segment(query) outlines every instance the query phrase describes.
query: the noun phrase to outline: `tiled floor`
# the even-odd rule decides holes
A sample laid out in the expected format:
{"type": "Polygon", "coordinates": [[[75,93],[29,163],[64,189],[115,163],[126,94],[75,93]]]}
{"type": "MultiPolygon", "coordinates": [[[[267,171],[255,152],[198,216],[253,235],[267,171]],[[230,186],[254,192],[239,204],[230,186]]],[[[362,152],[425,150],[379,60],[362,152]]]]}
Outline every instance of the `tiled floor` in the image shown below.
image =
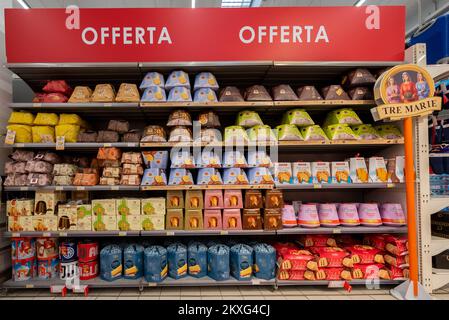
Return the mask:
{"type": "MultiPolygon", "coordinates": [[[[145,288],[141,293],[136,289],[125,288],[123,289],[92,289],[87,298],[79,294],[69,294],[66,298],[55,294],[50,294],[48,290],[39,290],[35,289],[21,290],[9,290],[6,295],[0,295],[0,299],[25,300],[60,300],[64,299],[87,300],[202,300],[396,300],[389,293],[389,287],[375,290],[371,290],[360,287],[356,287],[350,292],[340,289],[334,289],[315,287],[282,287],[275,291],[272,287],[225,286],[227,287],[204,287],[160,288],[145,288]]],[[[449,300],[449,287],[446,289],[440,289],[433,296],[434,299],[440,299],[449,300]]]]}

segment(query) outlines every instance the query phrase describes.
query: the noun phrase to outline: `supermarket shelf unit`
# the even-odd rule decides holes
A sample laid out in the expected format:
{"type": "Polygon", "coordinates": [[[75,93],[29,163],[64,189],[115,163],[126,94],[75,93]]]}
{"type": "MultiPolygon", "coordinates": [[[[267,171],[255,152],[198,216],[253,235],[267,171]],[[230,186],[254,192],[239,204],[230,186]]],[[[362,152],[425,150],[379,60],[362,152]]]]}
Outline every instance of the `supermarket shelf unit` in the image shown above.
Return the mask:
{"type": "MultiPolygon", "coordinates": [[[[36,91],[43,86],[43,79],[66,79],[73,85],[93,85],[100,81],[117,80],[139,83],[147,71],[157,71],[167,75],[169,71],[179,67],[191,74],[206,70],[214,73],[222,86],[234,85],[243,87],[258,83],[270,86],[274,84],[285,83],[297,86],[307,83],[319,86],[339,82],[342,74],[356,67],[367,67],[377,69],[393,65],[397,63],[355,62],[301,63],[276,61],[262,61],[258,62],[223,62],[205,63],[201,62],[177,63],[114,63],[10,64],[6,66],[30,85],[36,91]]],[[[193,111],[208,109],[216,110],[221,116],[234,117],[237,110],[251,109],[268,115],[279,114],[291,108],[303,108],[314,114],[342,107],[350,107],[367,115],[375,101],[276,101],[274,102],[201,103],[105,103],[95,104],[91,103],[79,104],[11,103],[10,108],[14,110],[26,110],[34,112],[73,112],[94,117],[122,116],[150,118],[159,113],[165,115],[177,108],[184,108],[193,111]]],[[[129,236],[152,237],[177,236],[183,237],[192,236],[283,236],[307,234],[330,234],[407,233],[407,227],[381,227],[296,228],[273,231],[258,230],[252,231],[208,230],[196,231],[176,230],[125,232],[120,231],[104,232],[75,231],[71,232],[5,232],[5,237],[28,236],[83,237],[122,237],[129,236]]],[[[243,147],[260,146],[277,147],[280,153],[286,152],[316,154],[349,152],[354,153],[361,150],[380,151],[390,154],[403,149],[403,139],[393,140],[381,140],[363,141],[354,140],[318,142],[298,141],[282,141],[278,143],[244,144],[243,147]]],[[[231,186],[212,186],[221,189],[229,188],[248,189],[256,188],[265,189],[277,188],[285,190],[288,195],[315,194],[319,192],[321,201],[332,201],[336,191],[343,196],[356,194],[357,188],[368,193],[382,192],[382,197],[387,191],[397,201],[403,203],[405,192],[400,184],[370,184],[293,185],[231,186]],[[351,192],[340,192],[347,189],[351,192]]],[[[250,281],[240,281],[232,279],[225,281],[217,281],[207,278],[197,279],[188,277],[179,280],[167,279],[160,283],[148,283],[142,279],[136,280],[128,280],[122,279],[111,282],[103,281],[98,278],[84,282],[91,287],[121,287],[178,286],[255,285],[269,285],[274,286],[293,285],[336,286],[342,286],[341,281],[289,281],[272,279],[268,281],[254,278],[250,281]]],[[[92,151],[100,147],[114,147],[139,149],[152,148],[168,148],[176,146],[195,147],[207,146],[228,147],[222,143],[165,143],[65,143],[64,150],[83,150],[92,151]]],[[[74,190],[99,191],[123,191],[209,189],[211,186],[169,186],[164,187],[132,186],[126,188],[122,186],[98,186],[88,187],[60,186],[49,186],[42,189],[67,191],[74,190]]],[[[9,280],[2,285],[6,288],[49,288],[53,285],[61,284],[61,280],[41,281],[36,280],[20,282],[9,280]]],[[[56,149],[55,144],[14,144],[5,147],[31,149],[56,149]]],[[[5,187],[4,191],[34,191],[42,188],[36,187],[5,187]]],[[[367,280],[355,280],[348,282],[353,285],[367,285],[367,280]]],[[[379,280],[379,284],[393,285],[402,282],[379,280]]],[[[365,200],[371,199],[362,195],[365,200]]]]}

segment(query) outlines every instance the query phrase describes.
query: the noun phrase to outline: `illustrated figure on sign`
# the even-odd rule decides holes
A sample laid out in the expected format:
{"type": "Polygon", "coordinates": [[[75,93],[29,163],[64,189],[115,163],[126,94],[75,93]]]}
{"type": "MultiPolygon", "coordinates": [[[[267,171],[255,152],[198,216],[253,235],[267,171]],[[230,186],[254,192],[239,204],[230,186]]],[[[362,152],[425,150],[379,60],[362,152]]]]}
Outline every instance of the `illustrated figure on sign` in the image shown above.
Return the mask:
{"type": "Polygon", "coordinates": [[[394,78],[392,77],[391,76],[388,80],[388,85],[386,91],[387,99],[388,103],[399,103],[401,102],[400,91],[399,87],[396,83],[394,78]]]}
{"type": "Polygon", "coordinates": [[[418,99],[424,99],[428,97],[429,95],[430,90],[428,85],[426,81],[424,80],[423,75],[419,72],[418,71],[417,76],[416,88],[418,95],[418,99]]]}
{"type": "Polygon", "coordinates": [[[403,81],[400,87],[400,93],[401,101],[404,102],[412,102],[417,100],[418,96],[415,84],[411,79],[409,73],[407,72],[403,72],[402,75],[402,81],[403,81]]]}

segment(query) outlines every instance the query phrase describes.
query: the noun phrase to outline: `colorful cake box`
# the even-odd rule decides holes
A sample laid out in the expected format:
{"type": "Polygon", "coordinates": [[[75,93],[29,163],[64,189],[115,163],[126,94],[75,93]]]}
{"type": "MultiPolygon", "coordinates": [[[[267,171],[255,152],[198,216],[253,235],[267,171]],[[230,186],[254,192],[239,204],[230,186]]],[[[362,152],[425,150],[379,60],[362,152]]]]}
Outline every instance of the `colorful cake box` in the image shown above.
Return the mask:
{"type": "Polygon", "coordinates": [[[265,200],[265,208],[270,209],[279,209],[283,208],[284,204],[283,194],[282,191],[278,190],[267,190],[265,200]]]}
{"type": "Polygon", "coordinates": [[[167,210],[166,219],[166,229],[169,230],[182,230],[184,227],[184,220],[183,209],[169,209],[167,210]]]}
{"type": "Polygon", "coordinates": [[[294,180],[292,172],[292,168],[291,163],[287,162],[279,162],[274,164],[273,173],[274,178],[276,184],[291,184],[295,181],[294,180]]]}
{"type": "Polygon", "coordinates": [[[268,208],[264,209],[264,220],[263,218],[264,224],[264,230],[275,230],[282,229],[282,214],[281,209],[266,209],[268,208]]]}
{"type": "Polygon", "coordinates": [[[239,209],[243,208],[242,190],[225,190],[224,193],[224,208],[230,208],[239,209]]]}
{"type": "Polygon", "coordinates": [[[199,168],[221,168],[221,158],[219,154],[215,152],[208,150],[204,150],[196,156],[196,167],[199,168]]]}
{"type": "Polygon", "coordinates": [[[66,198],[66,194],[63,192],[41,191],[35,191],[35,204],[34,215],[57,215],[57,207],[59,203],[65,202],[66,198]]]}
{"type": "Polygon", "coordinates": [[[11,216],[9,217],[8,218],[8,231],[11,232],[30,231],[34,231],[33,224],[33,217],[31,216],[11,216]]]}
{"type": "Polygon", "coordinates": [[[385,225],[396,226],[401,226],[406,224],[406,219],[401,204],[397,203],[384,203],[381,207],[380,212],[383,224],[385,225]]]}
{"type": "Polygon", "coordinates": [[[187,192],[186,190],[186,195],[185,208],[188,209],[203,209],[203,202],[204,204],[203,196],[203,192],[200,190],[188,190],[187,192]]]}
{"type": "Polygon", "coordinates": [[[312,170],[313,182],[316,183],[331,183],[331,172],[329,162],[312,162],[312,170]]]}
{"type": "Polygon", "coordinates": [[[116,231],[117,229],[117,216],[115,215],[110,215],[94,214],[92,218],[92,230],[95,231],[116,231]]]}
{"type": "Polygon", "coordinates": [[[249,184],[249,182],[246,174],[244,170],[240,168],[227,168],[229,169],[224,169],[223,174],[223,180],[224,184],[237,185],[245,185],[249,184]]]}
{"type": "MultiPolygon", "coordinates": [[[[51,231],[64,230],[58,228],[58,217],[56,216],[34,216],[32,217],[33,225],[33,231],[51,231]]],[[[75,225],[75,229],[76,231],[76,227],[75,225]]]]}
{"type": "Polygon", "coordinates": [[[339,217],[338,216],[337,207],[335,204],[331,203],[321,203],[323,204],[319,204],[318,211],[319,220],[322,227],[335,227],[339,225],[340,225],[339,217]]]}
{"type": "Polygon", "coordinates": [[[140,231],[142,228],[141,219],[141,215],[126,215],[125,214],[117,216],[117,230],[122,231],[140,231]]]}
{"type": "Polygon", "coordinates": [[[266,184],[274,184],[274,180],[269,171],[268,168],[262,167],[258,167],[256,168],[252,168],[248,170],[248,174],[249,184],[253,185],[266,184]]]}
{"type": "Polygon", "coordinates": [[[222,228],[222,217],[221,210],[219,209],[208,209],[204,210],[204,229],[221,230],[222,228]]]}
{"type": "Polygon", "coordinates": [[[332,175],[331,179],[332,183],[351,183],[351,180],[349,172],[349,164],[346,160],[341,162],[332,162],[331,165],[331,173],[332,175]]]}
{"type": "Polygon", "coordinates": [[[369,168],[369,177],[371,182],[378,183],[384,183],[391,182],[391,179],[389,178],[385,162],[385,159],[382,157],[370,157],[368,166],[369,168]]]}
{"type": "Polygon", "coordinates": [[[264,167],[268,168],[272,166],[273,165],[270,158],[267,154],[266,151],[261,151],[257,150],[257,151],[253,150],[249,150],[248,153],[248,166],[251,167],[264,167]]]}
{"type": "Polygon", "coordinates": [[[77,205],[77,230],[87,231],[92,230],[92,207],[89,203],[89,205],[81,204],[83,205],[77,205]]]}
{"type": "Polygon", "coordinates": [[[165,215],[166,213],[166,199],[162,197],[157,197],[159,198],[149,198],[141,199],[141,214],[144,215],[165,215]]]}
{"type": "Polygon", "coordinates": [[[222,190],[207,190],[205,191],[204,202],[204,208],[207,209],[221,209],[224,207],[223,200],[223,195],[222,190]]]}
{"type": "Polygon", "coordinates": [[[184,229],[187,230],[202,230],[203,228],[203,217],[202,210],[200,209],[192,209],[190,210],[186,210],[185,214],[184,225],[184,229]]]}
{"type": "Polygon", "coordinates": [[[212,168],[203,168],[198,170],[197,184],[200,185],[222,185],[223,181],[219,172],[218,169],[212,168]]]}
{"type": "Polygon", "coordinates": [[[224,209],[223,212],[223,229],[226,230],[240,230],[242,229],[242,225],[241,214],[240,209],[224,209]]]}
{"type": "Polygon", "coordinates": [[[295,184],[309,184],[313,183],[313,179],[311,167],[309,162],[296,162],[292,163],[292,168],[293,180],[295,184]]]}
{"type": "Polygon", "coordinates": [[[193,179],[193,177],[190,171],[186,169],[171,169],[170,172],[169,181],[169,185],[192,185],[194,184],[193,179]]]}
{"type": "Polygon", "coordinates": [[[149,168],[144,171],[141,182],[141,185],[146,186],[163,186],[167,185],[167,179],[165,171],[165,169],[153,168],[149,168]]]}
{"type": "Polygon", "coordinates": [[[338,215],[341,225],[346,226],[356,226],[360,225],[360,221],[357,209],[357,205],[354,203],[341,203],[338,207],[338,215]]]}
{"type": "Polygon", "coordinates": [[[311,228],[320,227],[320,223],[316,204],[302,204],[299,209],[298,218],[298,225],[302,227],[309,228],[311,228]]]}
{"type": "Polygon", "coordinates": [[[145,164],[147,168],[154,168],[165,169],[167,168],[168,160],[168,151],[142,151],[142,156],[145,164]]]}
{"type": "Polygon", "coordinates": [[[112,216],[116,216],[116,200],[114,199],[94,199],[96,200],[92,200],[92,213],[95,217],[97,215],[112,216]]]}
{"type": "Polygon", "coordinates": [[[179,151],[171,154],[171,168],[180,168],[191,169],[196,167],[194,158],[190,152],[188,151],[179,151]]]}
{"type": "Polygon", "coordinates": [[[33,215],[34,207],[34,199],[11,199],[13,200],[8,200],[6,204],[7,216],[31,216],[33,215]]]}
{"type": "Polygon", "coordinates": [[[357,157],[353,158],[350,158],[349,163],[350,161],[350,177],[353,183],[368,183],[369,181],[369,174],[366,165],[365,159],[361,157],[357,157]]]}
{"type": "Polygon", "coordinates": [[[77,216],[78,214],[77,209],[77,205],[75,204],[66,204],[62,205],[58,205],[58,230],[65,231],[71,230],[69,231],[77,230],[77,216]]]}
{"type": "Polygon", "coordinates": [[[183,191],[179,191],[169,190],[171,191],[167,191],[167,196],[166,194],[167,200],[166,205],[167,209],[183,209],[185,205],[184,204],[184,200],[183,191]]]}
{"type": "Polygon", "coordinates": [[[121,199],[116,199],[116,213],[118,216],[125,215],[140,215],[141,213],[141,200],[139,199],[128,198],[125,198],[121,199]]]}
{"type": "Polygon", "coordinates": [[[262,229],[262,221],[260,211],[260,209],[245,209],[243,210],[242,219],[242,225],[244,230],[258,230],[262,229]]]}
{"type": "Polygon", "coordinates": [[[368,226],[378,226],[382,225],[382,221],[379,210],[378,205],[375,203],[361,203],[358,209],[358,213],[361,225],[368,226]]]}
{"type": "Polygon", "coordinates": [[[163,215],[158,215],[152,214],[154,215],[142,215],[140,216],[141,220],[141,230],[146,231],[164,230],[165,228],[165,214],[163,215]]]}
{"type": "Polygon", "coordinates": [[[238,150],[234,151],[226,151],[224,152],[223,163],[223,168],[244,168],[248,167],[248,164],[245,158],[244,153],[238,150]]]}
{"type": "Polygon", "coordinates": [[[245,192],[245,201],[244,208],[253,209],[259,208],[263,208],[263,200],[261,191],[257,190],[249,190],[245,192]]]}

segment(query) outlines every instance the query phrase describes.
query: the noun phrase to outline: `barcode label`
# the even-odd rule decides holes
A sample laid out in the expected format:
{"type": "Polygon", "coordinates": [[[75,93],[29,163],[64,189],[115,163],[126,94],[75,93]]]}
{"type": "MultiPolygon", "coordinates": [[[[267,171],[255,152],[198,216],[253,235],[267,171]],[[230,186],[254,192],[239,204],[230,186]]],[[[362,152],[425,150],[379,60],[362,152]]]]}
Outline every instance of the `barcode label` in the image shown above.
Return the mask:
{"type": "Polygon", "coordinates": [[[5,139],[5,143],[6,145],[10,145],[14,144],[16,132],[12,130],[7,130],[7,134],[5,139]]]}

